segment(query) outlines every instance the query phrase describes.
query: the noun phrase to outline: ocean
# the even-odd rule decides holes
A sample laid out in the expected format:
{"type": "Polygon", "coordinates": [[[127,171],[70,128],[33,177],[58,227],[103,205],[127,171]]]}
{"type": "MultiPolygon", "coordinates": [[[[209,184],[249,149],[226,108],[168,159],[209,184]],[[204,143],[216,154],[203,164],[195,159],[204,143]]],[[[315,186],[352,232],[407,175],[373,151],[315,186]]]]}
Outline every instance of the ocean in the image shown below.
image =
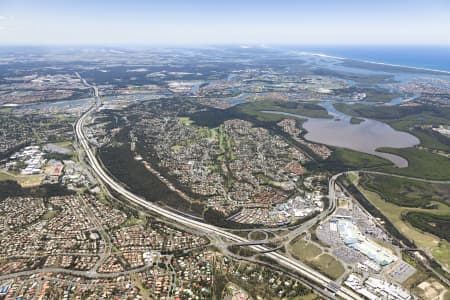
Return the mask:
{"type": "Polygon", "coordinates": [[[310,46],[304,47],[295,47],[296,50],[315,53],[319,53],[334,56],[358,60],[406,66],[446,71],[450,71],[450,45],[448,46],[322,46],[314,47],[310,46]]]}

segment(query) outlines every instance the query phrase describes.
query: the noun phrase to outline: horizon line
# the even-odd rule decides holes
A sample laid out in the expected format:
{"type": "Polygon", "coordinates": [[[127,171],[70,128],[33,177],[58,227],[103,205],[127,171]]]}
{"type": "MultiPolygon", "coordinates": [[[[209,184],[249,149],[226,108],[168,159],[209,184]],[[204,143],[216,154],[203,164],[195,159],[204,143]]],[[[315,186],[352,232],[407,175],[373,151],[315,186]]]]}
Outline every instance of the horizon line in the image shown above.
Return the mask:
{"type": "Polygon", "coordinates": [[[134,43],[119,43],[115,42],[95,43],[86,43],[82,42],[78,43],[0,43],[0,47],[50,47],[48,46],[57,47],[73,46],[88,47],[109,47],[113,46],[128,47],[138,46],[140,47],[144,46],[153,47],[203,47],[226,46],[232,46],[246,48],[244,47],[253,48],[263,48],[273,46],[312,46],[316,47],[331,46],[337,47],[341,46],[364,47],[383,47],[387,46],[404,47],[450,47],[450,42],[446,43],[432,43],[428,44],[412,43],[282,43],[278,42],[274,43],[265,43],[263,42],[257,43],[228,42],[218,43],[144,43],[132,42],[134,43]]]}

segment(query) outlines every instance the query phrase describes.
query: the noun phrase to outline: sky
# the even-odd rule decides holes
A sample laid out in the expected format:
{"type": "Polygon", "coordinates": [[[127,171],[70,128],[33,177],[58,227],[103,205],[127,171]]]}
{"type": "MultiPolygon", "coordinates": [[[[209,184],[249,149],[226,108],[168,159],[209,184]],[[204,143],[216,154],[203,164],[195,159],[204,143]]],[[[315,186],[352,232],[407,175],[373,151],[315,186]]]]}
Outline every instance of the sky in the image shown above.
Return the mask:
{"type": "Polygon", "coordinates": [[[450,0],[302,0],[158,0],[0,0],[0,45],[82,44],[101,45],[107,44],[168,45],[256,44],[327,45],[450,45],[450,0]]]}

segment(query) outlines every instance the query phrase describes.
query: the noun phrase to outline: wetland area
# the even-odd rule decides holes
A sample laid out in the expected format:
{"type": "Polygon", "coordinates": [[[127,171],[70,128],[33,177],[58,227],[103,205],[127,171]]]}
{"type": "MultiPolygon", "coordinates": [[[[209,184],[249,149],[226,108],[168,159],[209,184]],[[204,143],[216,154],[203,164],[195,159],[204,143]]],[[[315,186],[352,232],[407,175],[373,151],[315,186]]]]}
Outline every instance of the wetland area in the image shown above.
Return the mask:
{"type": "Polygon", "coordinates": [[[419,139],[411,134],[393,129],[392,127],[382,122],[370,119],[364,119],[364,121],[357,124],[352,124],[350,116],[336,110],[331,103],[321,104],[333,118],[313,118],[300,115],[277,111],[262,111],[266,113],[285,115],[291,116],[306,120],[303,124],[303,128],[307,131],[305,138],[309,141],[337,147],[340,147],[371,154],[384,158],[390,161],[400,168],[404,168],[408,166],[408,161],[400,156],[388,153],[380,152],[376,150],[383,147],[396,148],[405,148],[414,146],[420,143],[419,139]]]}

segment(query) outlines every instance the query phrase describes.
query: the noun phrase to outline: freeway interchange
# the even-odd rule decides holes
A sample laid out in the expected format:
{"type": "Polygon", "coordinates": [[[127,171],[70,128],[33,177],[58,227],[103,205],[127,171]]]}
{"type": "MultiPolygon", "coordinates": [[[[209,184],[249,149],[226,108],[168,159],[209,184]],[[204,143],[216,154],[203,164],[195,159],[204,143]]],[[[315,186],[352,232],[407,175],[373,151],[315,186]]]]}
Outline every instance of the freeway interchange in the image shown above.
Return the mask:
{"type": "MultiPolygon", "coordinates": [[[[222,228],[189,218],[178,213],[161,207],[156,204],[150,202],[128,190],[108,174],[103,168],[84,133],[83,125],[87,118],[101,106],[101,100],[97,87],[89,84],[80,78],[85,85],[93,89],[96,101],[77,121],[75,127],[75,131],[79,144],[85,152],[88,163],[98,178],[107,187],[123,197],[128,201],[148,210],[178,223],[197,230],[207,235],[218,236],[236,243],[245,244],[250,242],[249,240],[229,232],[222,228]]],[[[300,275],[321,288],[329,297],[338,296],[345,299],[363,299],[349,288],[337,285],[334,281],[308,266],[294,259],[285,256],[277,252],[269,252],[273,249],[260,245],[250,245],[249,248],[260,253],[264,253],[265,256],[278,262],[280,266],[300,275]]],[[[334,188],[335,180],[341,174],[337,174],[330,179],[329,186],[329,190],[330,204],[328,209],[311,220],[304,225],[295,230],[295,235],[305,230],[329,212],[334,210],[335,202],[334,188]]]]}

